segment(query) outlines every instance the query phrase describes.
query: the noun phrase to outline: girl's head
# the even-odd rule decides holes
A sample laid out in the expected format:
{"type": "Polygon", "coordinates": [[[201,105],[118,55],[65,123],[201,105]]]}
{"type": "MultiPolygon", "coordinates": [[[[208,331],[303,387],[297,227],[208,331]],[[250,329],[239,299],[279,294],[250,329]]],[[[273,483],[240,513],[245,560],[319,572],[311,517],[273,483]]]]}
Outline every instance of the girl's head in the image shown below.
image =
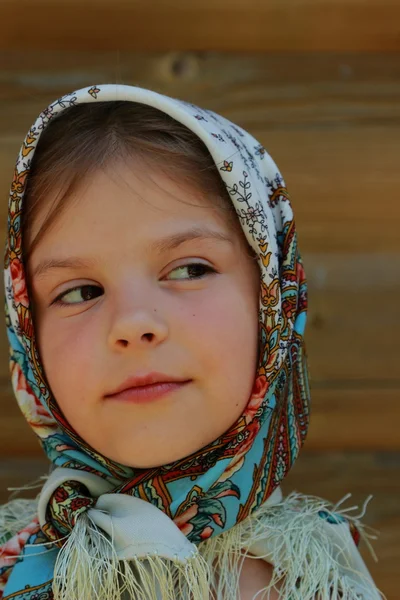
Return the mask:
{"type": "MultiPolygon", "coordinates": [[[[128,86],[104,85],[76,91],[53,102],[37,119],[20,149],[10,195],[5,263],[6,315],[12,382],[17,401],[53,465],[103,476],[117,493],[137,494],[173,516],[180,515],[195,493],[230,505],[228,521],[217,522],[221,532],[265,501],[290,469],[307,434],[309,392],[304,340],[307,304],[307,289],[289,197],[282,176],[268,153],[250,134],[211,111],[143,89],[128,86]],[[130,379],[154,373],[180,380],[182,384],[153,402],[131,403],[110,396],[130,379]]],[[[54,540],[76,519],[72,503],[64,525],[59,523],[58,499],[74,495],[75,484],[52,497],[48,523],[54,540]]],[[[84,489],[73,506],[90,506],[84,489]]]]}
{"type": "Polygon", "coordinates": [[[256,399],[264,398],[266,387],[257,376],[260,269],[254,251],[250,248],[216,164],[202,141],[187,127],[156,108],[135,102],[118,101],[72,106],[52,120],[41,136],[31,166],[22,215],[23,255],[39,353],[49,387],[67,421],[81,438],[104,457],[131,467],[153,467],[172,462],[192,454],[220,437],[243,413],[252,395],[256,399]],[[134,403],[107,397],[129,378],[156,372],[187,383],[153,401],[134,403]]]}

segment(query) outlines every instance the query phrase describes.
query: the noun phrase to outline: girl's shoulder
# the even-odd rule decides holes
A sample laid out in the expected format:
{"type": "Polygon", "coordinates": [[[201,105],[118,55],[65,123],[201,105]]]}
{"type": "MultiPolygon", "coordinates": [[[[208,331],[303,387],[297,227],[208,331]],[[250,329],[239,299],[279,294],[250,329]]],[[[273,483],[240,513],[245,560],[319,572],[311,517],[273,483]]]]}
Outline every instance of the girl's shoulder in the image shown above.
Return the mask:
{"type": "MultiPolygon", "coordinates": [[[[270,586],[273,576],[273,566],[264,560],[260,560],[247,556],[243,563],[239,581],[240,599],[243,600],[252,600],[258,592],[267,586],[270,586]]],[[[278,584],[275,589],[274,586],[270,592],[269,600],[281,600],[281,596],[279,592],[280,584],[278,584]]]]}

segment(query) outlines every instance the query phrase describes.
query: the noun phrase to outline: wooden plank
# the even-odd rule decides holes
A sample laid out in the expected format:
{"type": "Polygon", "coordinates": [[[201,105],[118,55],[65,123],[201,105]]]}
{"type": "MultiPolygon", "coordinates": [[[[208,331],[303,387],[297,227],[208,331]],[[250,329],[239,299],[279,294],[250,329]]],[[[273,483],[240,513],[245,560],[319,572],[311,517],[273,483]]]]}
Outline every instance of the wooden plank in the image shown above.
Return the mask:
{"type": "MultiPolygon", "coordinates": [[[[377,285],[379,289],[371,290],[377,280],[369,277],[369,286],[358,286],[356,281],[347,288],[326,289],[315,279],[310,281],[309,300],[309,326],[306,332],[306,340],[309,358],[309,367],[314,379],[320,382],[349,381],[362,383],[399,382],[398,353],[398,342],[400,331],[400,323],[398,317],[398,285],[380,287],[381,279],[377,285]]],[[[361,271],[368,280],[368,265],[374,260],[366,258],[362,263],[361,271]]],[[[384,257],[381,261],[383,272],[389,271],[391,263],[386,267],[384,257]]],[[[393,259],[393,269],[398,272],[397,260],[393,259]]],[[[321,274],[324,270],[323,256],[321,262],[321,274]]],[[[347,260],[338,258],[339,264],[347,260]]],[[[355,273],[355,279],[360,273],[355,273]]]]}
{"type": "Polygon", "coordinates": [[[7,49],[14,48],[50,50],[160,50],[275,51],[317,51],[337,50],[360,51],[399,51],[398,23],[400,16],[400,4],[389,0],[297,0],[270,0],[266,2],[259,0],[221,0],[217,2],[210,0],[176,0],[172,3],[165,0],[153,0],[150,4],[144,0],[99,0],[95,5],[89,0],[69,0],[55,4],[49,0],[36,0],[34,4],[28,0],[1,0],[0,21],[3,25],[0,47],[7,49]],[[33,31],[34,35],[24,36],[23,31],[33,31]],[[51,17],[51,26],[44,16],[51,17]]]}
{"type": "MultiPolygon", "coordinates": [[[[373,494],[373,498],[367,506],[366,515],[360,519],[366,525],[378,531],[378,539],[371,541],[379,562],[374,562],[365,545],[361,542],[360,551],[378,587],[390,598],[397,598],[399,584],[398,569],[400,558],[400,511],[398,499],[400,494],[400,455],[395,453],[385,453],[335,452],[315,453],[303,451],[282,485],[285,496],[294,489],[301,493],[315,495],[335,503],[339,502],[348,492],[353,496],[344,503],[342,508],[358,505],[361,509],[348,514],[360,514],[362,506],[368,495],[373,494]]],[[[10,457],[0,462],[0,503],[5,503],[12,492],[7,491],[7,487],[21,487],[31,482],[40,483],[39,477],[45,475],[48,471],[49,463],[46,459],[10,457]]],[[[20,492],[20,497],[35,497],[40,488],[20,492]]]]}
{"type": "Polygon", "coordinates": [[[126,83],[146,86],[152,84],[165,93],[192,99],[229,102],[229,98],[224,97],[223,88],[228,84],[232,86],[234,94],[244,85],[258,84],[254,89],[264,96],[270,91],[270,99],[276,98],[281,86],[287,86],[286,93],[295,96],[299,90],[303,98],[318,94],[322,97],[328,95],[337,99],[342,95],[344,100],[349,92],[353,92],[353,100],[365,98],[367,107],[371,100],[390,96],[396,89],[400,67],[400,58],[397,53],[389,54],[378,52],[364,54],[339,51],[324,53],[255,53],[249,52],[237,53],[180,51],[175,50],[160,52],[116,52],[111,50],[99,51],[78,51],[72,47],[65,51],[46,52],[31,47],[29,53],[19,47],[6,51],[0,47],[0,77],[2,93],[11,91],[15,97],[23,98],[29,91],[31,100],[35,101],[42,94],[53,94],[69,85],[69,92],[77,87],[103,82],[126,83]],[[358,91],[354,84],[365,86],[358,91]],[[272,88],[262,84],[266,80],[272,88]]]}
{"type": "Polygon", "coordinates": [[[27,457],[23,458],[10,456],[0,461],[0,504],[3,504],[17,496],[27,498],[35,498],[43,484],[41,478],[49,473],[50,463],[47,458],[43,454],[40,458],[32,457],[27,457]],[[23,486],[28,486],[33,488],[18,492],[7,488],[19,488],[23,486]],[[33,486],[37,483],[37,487],[33,486]]]}
{"type": "Polygon", "coordinates": [[[380,387],[357,388],[334,386],[319,386],[311,381],[311,415],[309,432],[305,445],[306,449],[312,451],[329,451],[340,450],[345,451],[400,450],[400,438],[397,425],[400,417],[400,387],[394,388],[385,388],[383,383],[380,387]]]}
{"type": "Polygon", "coordinates": [[[103,82],[123,83],[142,86],[207,106],[237,120],[244,126],[254,130],[259,124],[264,131],[288,129],[315,129],[319,125],[324,130],[338,127],[399,124],[400,55],[331,53],[326,55],[303,53],[299,55],[281,54],[234,54],[181,52],[155,53],[124,53],[106,52],[100,53],[54,52],[48,53],[31,50],[28,54],[22,50],[4,51],[0,50],[0,99],[5,102],[11,100],[9,117],[4,119],[4,109],[0,115],[2,134],[14,133],[19,124],[25,130],[40,110],[57,97],[80,87],[103,82]],[[11,114],[19,118],[10,120],[11,114]]]}
{"type": "MultiPolygon", "coordinates": [[[[332,451],[336,450],[349,451],[357,450],[380,451],[400,450],[400,440],[397,425],[400,421],[400,387],[387,388],[383,386],[375,388],[342,388],[337,385],[330,388],[312,383],[312,391],[311,418],[309,432],[305,446],[308,451],[332,451]]],[[[22,416],[8,381],[3,380],[0,390],[0,398],[2,409],[2,417],[0,427],[0,456],[40,457],[43,453],[38,440],[22,416]]]]}

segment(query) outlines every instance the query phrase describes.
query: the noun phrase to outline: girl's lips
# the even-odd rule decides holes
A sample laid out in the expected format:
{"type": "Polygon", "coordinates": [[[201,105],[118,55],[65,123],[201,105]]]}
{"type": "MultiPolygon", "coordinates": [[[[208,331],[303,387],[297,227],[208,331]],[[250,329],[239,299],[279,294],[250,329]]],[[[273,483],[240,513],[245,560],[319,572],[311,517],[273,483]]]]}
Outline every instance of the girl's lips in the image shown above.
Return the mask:
{"type": "Polygon", "coordinates": [[[106,400],[122,401],[137,404],[145,404],[156,400],[164,396],[169,393],[179,389],[191,382],[191,380],[180,382],[161,382],[149,385],[135,387],[129,388],[119,393],[107,396],[106,400]]]}

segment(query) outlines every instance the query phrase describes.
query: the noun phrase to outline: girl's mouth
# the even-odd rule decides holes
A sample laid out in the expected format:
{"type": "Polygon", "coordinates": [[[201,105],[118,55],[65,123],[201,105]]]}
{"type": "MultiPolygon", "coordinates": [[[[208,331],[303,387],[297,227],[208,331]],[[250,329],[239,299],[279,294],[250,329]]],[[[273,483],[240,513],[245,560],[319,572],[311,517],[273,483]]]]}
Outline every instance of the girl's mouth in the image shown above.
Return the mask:
{"type": "Polygon", "coordinates": [[[147,385],[132,387],[115,394],[107,396],[106,400],[122,401],[137,404],[146,404],[157,400],[172,392],[177,391],[192,381],[190,380],[179,382],[175,381],[167,382],[161,382],[147,385]]]}

